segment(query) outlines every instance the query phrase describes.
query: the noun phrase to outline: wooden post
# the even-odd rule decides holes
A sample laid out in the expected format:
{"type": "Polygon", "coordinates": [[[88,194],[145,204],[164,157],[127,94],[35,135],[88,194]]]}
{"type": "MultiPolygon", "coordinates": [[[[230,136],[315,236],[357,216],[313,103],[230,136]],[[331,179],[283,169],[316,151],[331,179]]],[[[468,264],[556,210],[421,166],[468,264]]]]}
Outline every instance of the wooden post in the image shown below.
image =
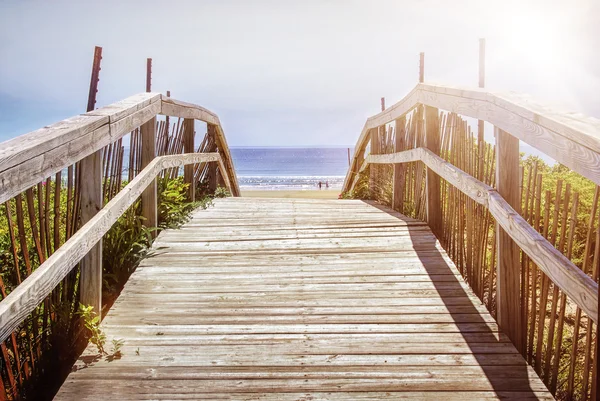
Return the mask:
{"type": "MultiPolygon", "coordinates": [[[[479,154],[478,173],[476,176],[479,180],[484,181],[484,120],[478,120],[478,140],[479,154]]],[[[485,39],[481,38],[479,41],[479,79],[478,86],[483,89],[485,85],[485,39]]]]}
{"type": "MultiPolygon", "coordinates": [[[[397,163],[394,164],[393,179],[393,187],[392,208],[397,211],[403,214],[403,200],[405,184],[405,164],[397,163]]],[[[406,125],[405,115],[395,120],[395,152],[403,151],[405,147],[405,123],[406,125]]]]}
{"type": "Polygon", "coordinates": [[[101,69],[100,67],[102,56],[102,47],[96,46],[95,48],[92,69],[92,73],[89,91],[87,109],[88,112],[95,109],[96,99],[96,95],[98,91],[99,73],[101,69]]]}
{"type": "MultiPolygon", "coordinates": [[[[166,125],[165,131],[167,134],[168,135],[170,131],[170,118],[167,114],[165,117],[165,127],[166,125]]],[[[166,91],[166,96],[168,97],[172,96],[171,95],[170,91],[166,91]]]]}
{"type": "MultiPolygon", "coordinates": [[[[194,119],[184,119],[184,131],[183,135],[184,153],[194,153],[195,149],[195,131],[194,127],[195,121],[194,119]]],[[[184,182],[189,185],[188,188],[188,198],[191,202],[195,201],[195,189],[194,174],[196,166],[194,164],[184,165],[184,182]]]]}
{"type": "Polygon", "coordinates": [[[422,51],[420,54],[419,73],[419,83],[423,83],[424,81],[424,54],[422,51]]]}
{"type": "MultiPolygon", "coordinates": [[[[523,325],[520,304],[520,260],[519,249],[512,239],[497,223],[496,226],[497,250],[496,248],[497,262],[497,320],[500,327],[511,340],[520,353],[523,349],[523,325]]],[[[495,127],[496,147],[496,185],[498,193],[519,213],[520,209],[519,173],[519,139],[495,127]]]]}
{"type": "Polygon", "coordinates": [[[152,69],[152,58],[147,58],[146,85],[146,92],[150,92],[151,91],[152,69]]]}
{"type": "MultiPolygon", "coordinates": [[[[443,231],[442,229],[441,198],[440,177],[434,172],[427,167],[426,178],[426,187],[427,221],[431,230],[435,234],[438,239],[442,238],[443,231]]],[[[426,126],[425,135],[425,147],[437,155],[440,155],[440,134],[438,108],[427,106],[425,108],[425,122],[426,126]]]]}
{"type": "MultiPolygon", "coordinates": [[[[376,164],[370,164],[369,188],[370,198],[372,199],[376,199],[379,193],[378,182],[378,170],[376,164]]],[[[370,129],[370,154],[376,155],[380,153],[380,142],[379,127],[370,129]]]]}
{"type": "MultiPolygon", "coordinates": [[[[103,206],[102,179],[102,151],[98,151],[81,160],[79,167],[81,171],[82,178],[80,183],[81,211],[81,224],[84,224],[94,217],[103,206]]],[[[101,238],[98,242],[81,261],[80,286],[80,302],[84,305],[93,307],[93,311],[99,316],[101,316],[102,306],[102,242],[101,238]]]]}
{"type": "MultiPolygon", "coordinates": [[[[154,117],[142,125],[140,130],[142,146],[141,159],[141,169],[145,168],[156,156],[155,142],[156,140],[156,117],[154,117]]],[[[151,183],[141,195],[142,207],[142,215],[145,219],[144,223],[146,227],[152,228],[158,226],[157,215],[157,188],[156,179],[151,183]]],[[[154,231],[152,236],[156,236],[156,232],[154,231]]]]}
{"type": "MultiPolygon", "coordinates": [[[[208,163],[208,189],[210,193],[214,193],[217,187],[217,164],[213,162],[208,163]]],[[[207,123],[207,136],[208,142],[216,143],[216,131],[217,127],[215,125],[207,123]]]]}
{"type": "MultiPolygon", "coordinates": [[[[86,223],[103,207],[102,174],[102,151],[98,150],[80,161],[77,166],[83,179],[78,181],[80,196],[80,216],[82,226],[86,223]]],[[[102,310],[102,238],[96,244],[81,261],[80,284],[80,301],[83,305],[92,306],[95,313],[100,317],[102,310]]],[[[87,108],[88,112],[95,109],[96,97],[98,90],[99,74],[101,69],[102,47],[95,46],[87,108]]]]}

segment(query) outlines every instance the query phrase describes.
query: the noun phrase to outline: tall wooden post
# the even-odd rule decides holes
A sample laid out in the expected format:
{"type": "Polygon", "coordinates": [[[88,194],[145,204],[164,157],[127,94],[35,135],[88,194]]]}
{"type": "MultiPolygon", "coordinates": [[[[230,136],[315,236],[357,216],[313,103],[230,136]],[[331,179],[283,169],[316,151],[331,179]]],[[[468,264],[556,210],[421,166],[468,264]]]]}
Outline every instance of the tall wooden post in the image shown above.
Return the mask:
{"type": "MultiPolygon", "coordinates": [[[[427,168],[426,176],[427,212],[427,219],[429,227],[439,240],[443,235],[442,224],[442,218],[440,178],[435,172],[427,168]]],[[[425,147],[437,155],[440,155],[441,146],[438,109],[430,106],[425,106],[425,122],[426,126],[425,135],[425,147]]]]}
{"type": "MultiPolygon", "coordinates": [[[[519,249],[512,239],[497,223],[496,226],[497,250],[496,248],[497,262],[497,320],[500,327],[508,336],[519,351],[523,351],[523,325],[520,304],[520,262],[519,249]]],[[[496,185],[498,193],[518,212],[520,211],[519,171],[519,139],[495,127],[496,147],[496,185]]]]}
{"type": "Polygon", "coordinates": [[[151,92],[152,70],[152,58],[147,58],[147,62],[146,81],[146,92],[151,92]]]}
{"type": "MultiPolygon", "coordinates": [[[[81,160],[79,167],[81,171],[82,178],[80,184],[81,210],[81,224],[85,224],[94,217],[103,206],[102,181],[102,151],[97,151],[81,160]]],[[[100,316],[102,308],[102,239],[98,242],[81,261],[80,286],[80,300],[83,305],[92,306],[97,315],[100,316]]]]}
{"type": "MultiPolygon", "coordinates": [[[[370,199],[377,199],[379,192],[378,174],[377,164],[371,164],[370,167],[369,185],[370,199]]],[[[380,138],[379,127],[370,129],[370,154],[375,155],[380,153],[380,138]]]]}
{"type": "MultiPolygon", "coordinates": [[[[156,139],[156,117],[154,117],[140,127],[142,147],[141,158],[141,169],[145,168],[156,156],[156,151],[155,147],[156,139]]],[[[146,227],[152,228],[157,227],[158,223],[157,218],[157,188],[156,179],[154,179],[152,183],[145,189],[141,196],[142,206],[142,215],[145,219],[144,223],[146,227]]],[[[155,237],[156,233],[154,230],[153,234],[155,237]]]]}
{"type": "MultiPolygon", "coordinates": [[[[475,176],[480,180],[484,181],[484,120],[478,120],[478,141],[479,153],[478,174],[475,176]]],[[[483,89],[485,85],[485,39],[481,38],[479,41],[479,79],[478,86],[483,89]]]]}
{"type": "MultiPolygon", "coordinates": [[[[165,127],[166,125],[165,131],[167,134],[168,135],[170,131],[170,118],[167,114],[165,117],[165,127]]],[[[172,96],[171,95],[170,91],[166,91],[166,96],[168,97],[172,96]]]]}
{"type": "MultiPolygon", "coordinates": [[[[194,127],[195,121],[194,119],[184,119],[184,130],[183,137],[184,153],[194,153],[195,149],[195,131],[194,127]]],[[[184,166],[184,181],[188,186],[188,198],[192,203],[195,199],[195,184],[194,180],[195,164],[189,164],[184,166]]]]}
{"type": "MultiPolygon", "coordinates": [[[[79,180],[81,209],[81,225],[87,223],[103,206],[102,179],[102,149],[82,159],[77,168],[81,170],[81,180],[79,180]]],[[[95,313],[100,317],[102,305],[102,239],[98,242],[81,261],[80,286],[80,301],[83,305],[92,306],[95,313]]],[[[97,90],[98,92],[99,73],[101,69],[102,47],[95,47],[87,108],[88,112],[95,109],[97,90]]]]}
{"type": "MultiPolygon", "coordinates": [[[[214,193],[217,187],[217,164],[213,162],[208,163],[208,189],[210,193],[214,193]]],[[[216,143],[216,131],[217,127],[215,125],[207,123],[207,138],[209,142],[216,143]]]]}
{"type": "MultiPolygon", "coordinates": [[[[405,166],[400,163],[394,164],[393,179],[393,185],[392,208],[400,213],[404,213],[403,204],[403,200],[405,184],[405,166]]],[[[403,151],[405,147],[405,124],[406,126],[405,115],[395,120],[395,146],[394,151],[399,152],[403,151]]]]}

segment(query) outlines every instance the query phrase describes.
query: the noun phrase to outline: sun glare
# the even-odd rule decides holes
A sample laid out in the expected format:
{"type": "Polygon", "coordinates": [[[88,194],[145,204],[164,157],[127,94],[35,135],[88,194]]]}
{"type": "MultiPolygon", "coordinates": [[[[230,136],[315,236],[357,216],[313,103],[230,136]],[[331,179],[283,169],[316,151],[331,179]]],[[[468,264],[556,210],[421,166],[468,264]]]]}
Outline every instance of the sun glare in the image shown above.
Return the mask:
{"type": "Polygon", "coordinates": [[[502,25],[502,33],[503,41],[506,52],[516,58],[514,61],[525,64],[524,67],[533,68],[541,72],[550,72],[564,62],[566,57],[565,50],[565,38],[568,32],[561,31],[561,24],[549,14],[520,12],[511,16],[507,23],[502,25]]]}

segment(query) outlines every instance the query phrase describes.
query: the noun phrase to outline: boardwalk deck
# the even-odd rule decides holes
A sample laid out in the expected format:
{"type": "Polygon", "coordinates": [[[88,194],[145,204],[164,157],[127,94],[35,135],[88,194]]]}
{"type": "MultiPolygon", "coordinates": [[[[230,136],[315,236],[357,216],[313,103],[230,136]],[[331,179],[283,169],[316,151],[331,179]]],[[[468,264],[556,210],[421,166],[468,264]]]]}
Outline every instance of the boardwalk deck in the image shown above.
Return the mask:
{"type": "Polygon", "coordinates": [[[155,241],[153,255],[142,262],[101,326],[109,337],[124,340],[121,359],[95,358],[92,347],[86,351],[60,390],[56,400],[207,399],[264,400],[288,400],[469,399],[554,399],[533,370],[525,362],[467,286],[426,225],[361,201],[231,198],[220,200],[210,209],[197,212],[181,230],[165,230],[155,241]]]}

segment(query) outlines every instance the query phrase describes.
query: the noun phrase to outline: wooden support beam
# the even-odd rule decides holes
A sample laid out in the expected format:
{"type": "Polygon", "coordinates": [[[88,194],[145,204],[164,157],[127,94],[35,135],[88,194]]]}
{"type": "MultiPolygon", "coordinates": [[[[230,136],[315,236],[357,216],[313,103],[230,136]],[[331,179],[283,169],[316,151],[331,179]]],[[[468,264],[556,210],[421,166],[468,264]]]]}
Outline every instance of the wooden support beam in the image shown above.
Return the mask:
{"type": "MultiPolygon", "coordinates": [[[[392,208],[401,213],[404,211],[403,204],[405,189],[405,165],[397,163],[399,164],[394,164],[393,181],[393,185],[392,208]]],[[[406,122],[405,115],[395,120],[395,152],[400,152],[404,150],[405,146],[405,128],[406,122]]]]}
{"type": "MultiPolygon", "coordinates": [[[[375,165],[370,166],[369,188],[370,198],[375,200],[380,192],[379,187],[378,167],[375,165]]],[[[375,154],[380,154],[380,138],[379,127],[371,129],[370,136],[371,134],[371,143],[370,154],[377,155],[375,154]]]]}
{"type": "MultiPolygon", "coordinates": [[[[184,119],[184,130],[183,137],[184,153],[195,153],[195,119],[184,119]]],[[[184,182],[188,185],[188,189],[187,193],[189,201],[194,202],[195,200],[195,189],[194,174],[196,167],[195,165],[186,165],[184,168],[184,182]]]]}
{"type": "MultiPolygon", "coordinates": [[[[81,160],[80,165],[82,179],[80,184],[81,208],[81,224],[84,225],[94,217],[103,207],[102,180],[102,151],[99,150],[81,160]]],[[[80,286],[80,302],[84,305],[93,307],[93,311],[100,317],[102,309],[102,239],[100,238],[98,242],[86,255],[81,261],[80,286]]]]}
{"type": "MultiPolygon", "coordinates": [[[[156,117],[154,117],[142,125],[140,130],[141,134],[142,147],[141,162],[141,169],[145,168],[156,156],[156,151],[155,147],[156,139],[156,117]]],[[[152,228],[158,226],[157,211],[157,188],[156,179],[154,179],[152,183],[145,189],[141,196],[142,206],[142,215],[145,219],[144,223],[146,227],[152,228]]],[[[155,237],[156,233],[154,230],[153,234],[155,237]]]]}
{"type": "MultiPolygon", "coordinates": [[[[432,170],[428,166],[426,175],[427,217],[427,221],[433,233],[441,240],[443,232],[442,227],[442,218],[440,177],[432,170]]],[[[440,155],[441,144],[438,109],[430,106],[425,106],[425,147],[431,151],[436,155],[440,155]]]]}
{"type": "MultiPolygon", "coordinates": [[[[519,248],[508,233],[496,223],[497,236],[497,247],[496,251],[497,261],[497,320],[500,327],[508,336],[519,351],[523,352],[523,325],[520,306],[520,261],[519,248]]],[[[520,210],[519,171],[519,140],[498,128],[495,128],[496,146],[496,181],[497,191],[518,214],[520,210]]]]}
{"type": "MultiPolygon", "coordinates": [[[[214,193],[216,189],[218,184],[217,179],[217,165],[214,163],[210,163],[208,166],[208,189],[210,193],[214,193]]],[[[214,142],[216,141],[217,129],[216,125],[211,124],[207,122],[207,134],[208,140],[214,142]]]]}

